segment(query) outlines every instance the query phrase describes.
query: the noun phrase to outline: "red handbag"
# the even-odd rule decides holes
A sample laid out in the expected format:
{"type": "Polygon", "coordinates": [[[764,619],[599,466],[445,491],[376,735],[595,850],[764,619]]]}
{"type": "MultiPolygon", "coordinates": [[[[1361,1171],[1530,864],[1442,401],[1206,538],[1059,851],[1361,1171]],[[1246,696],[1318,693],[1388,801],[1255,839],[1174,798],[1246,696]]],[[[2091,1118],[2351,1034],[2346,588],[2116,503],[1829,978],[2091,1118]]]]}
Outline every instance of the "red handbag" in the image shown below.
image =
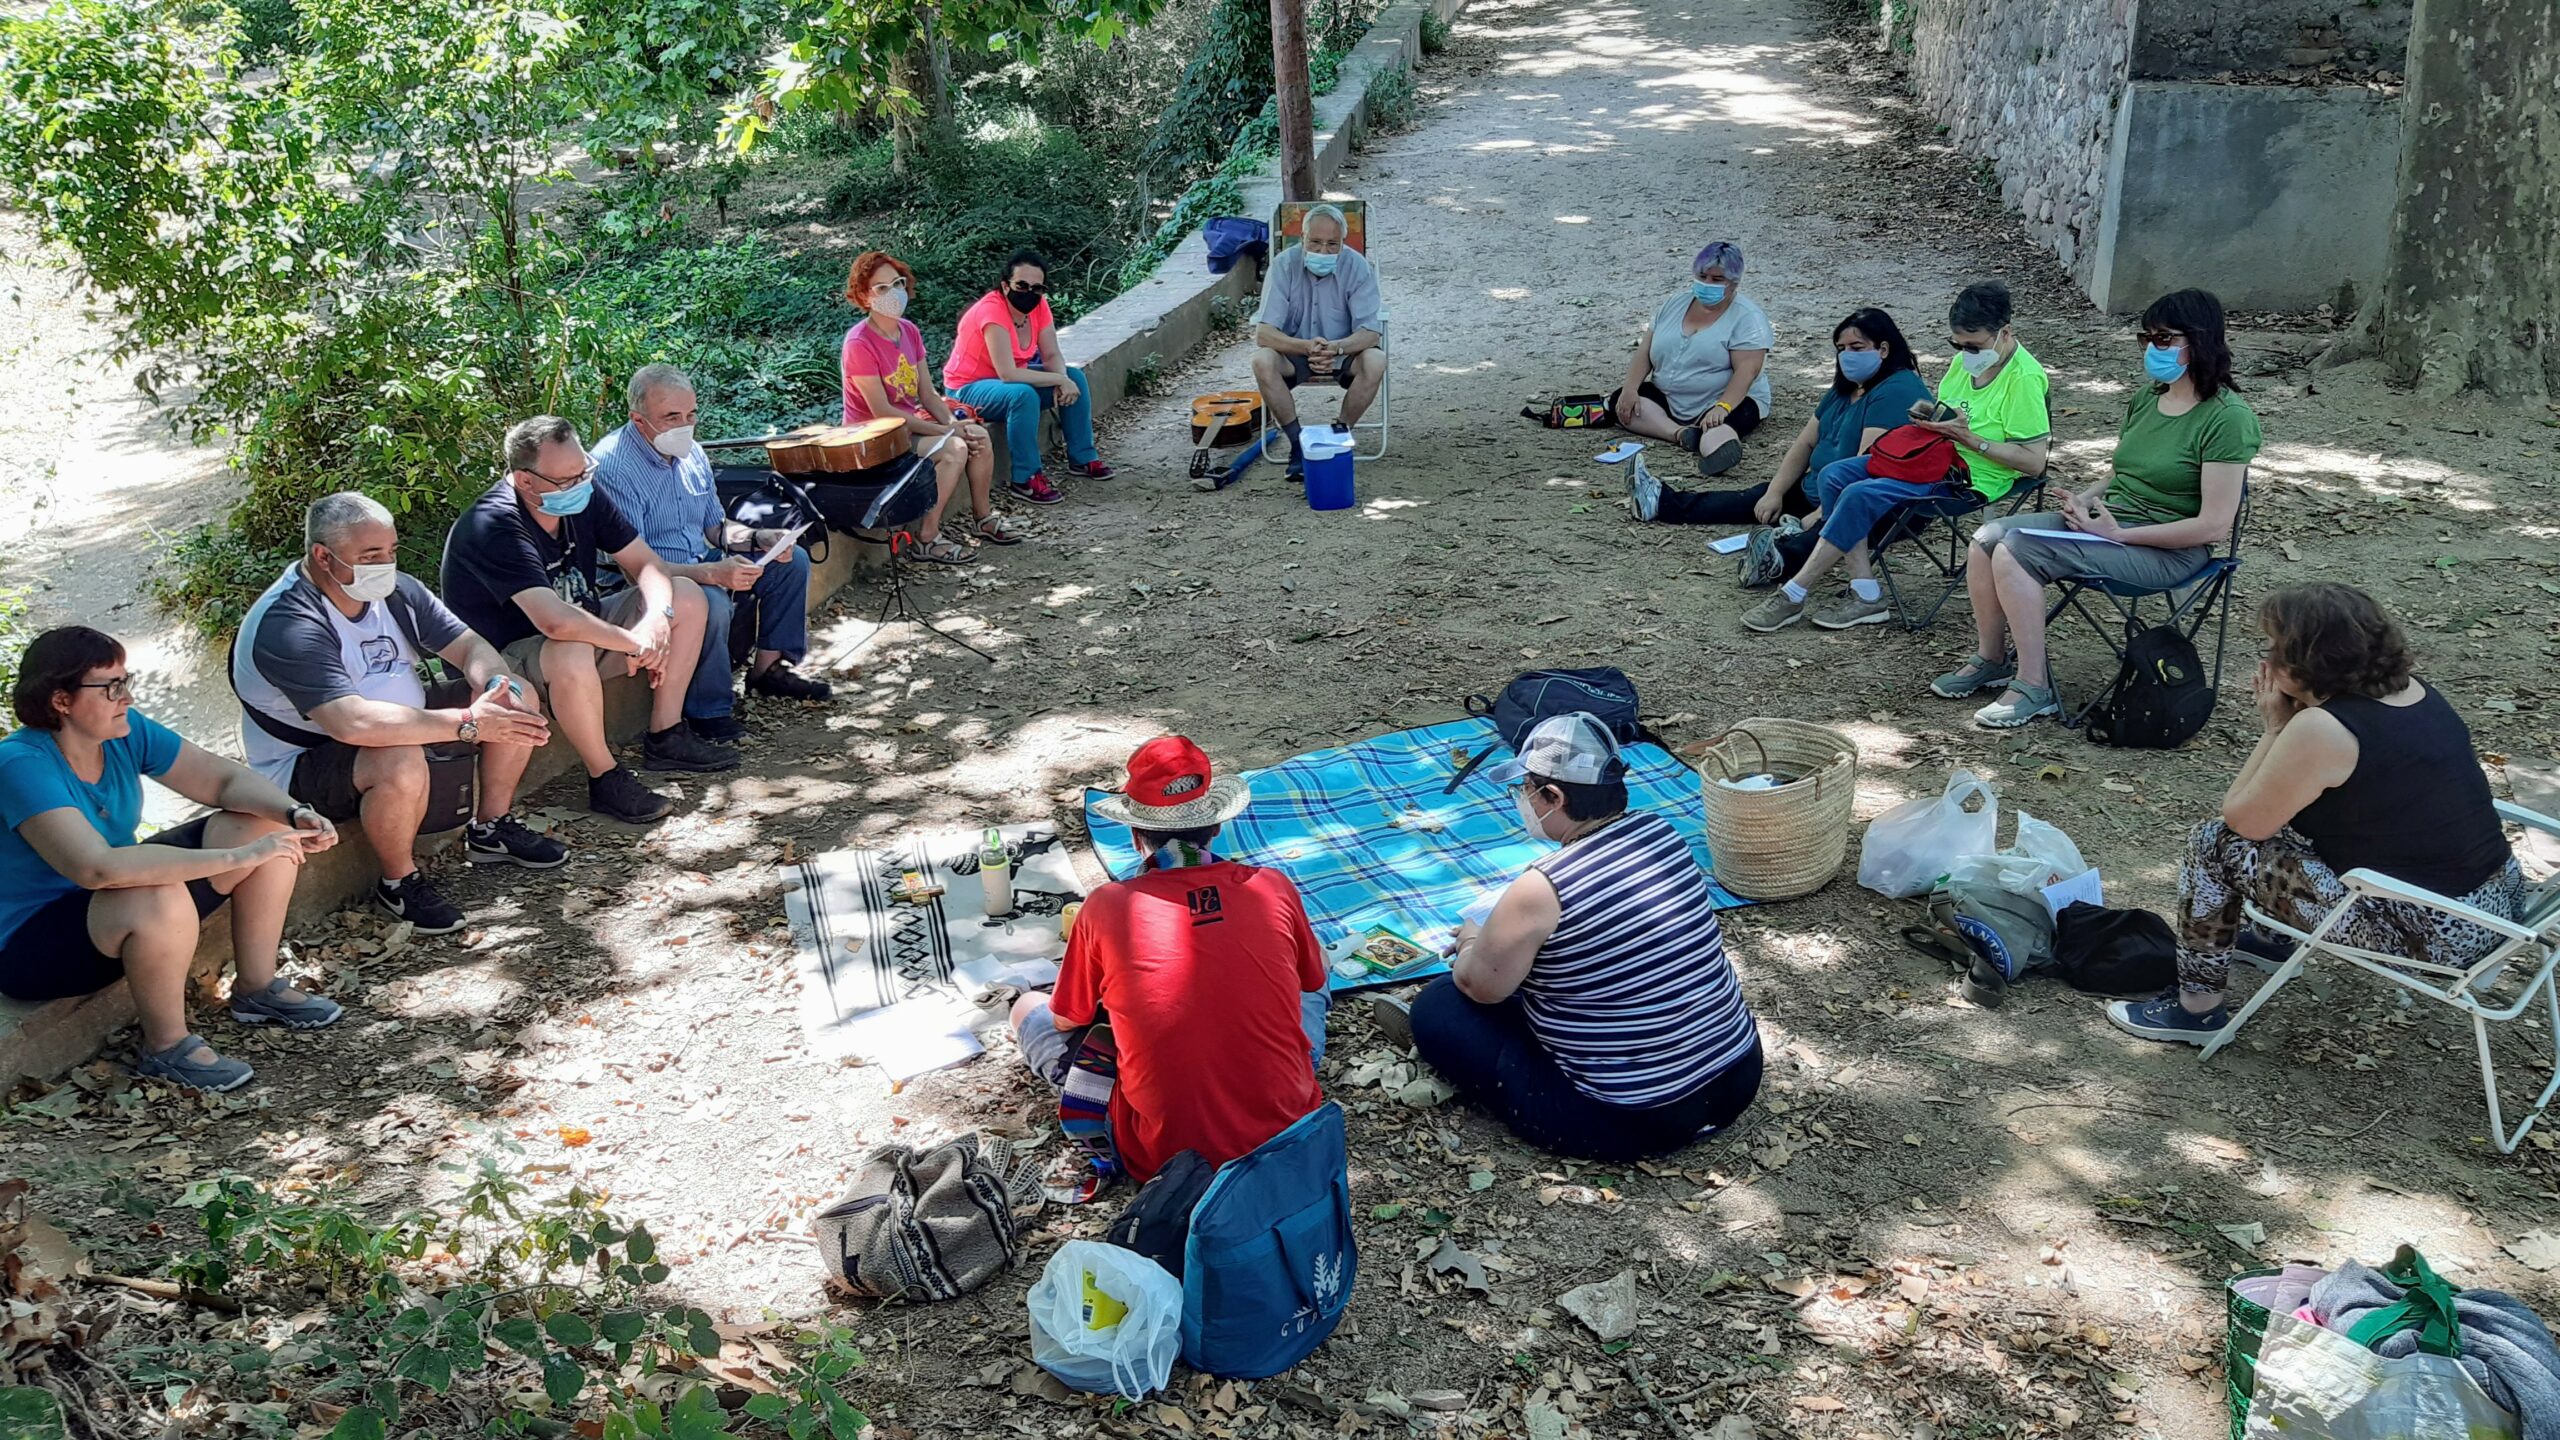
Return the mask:
{"type": "Polygon", "coordinates": [[[1960,484],[1970,477],[1968,467],[1958,447],[1945,436],[1919,426],[1906,424],[1892,428],[1879,437],[1867,453],[1868,478],[1884,478],[1922,484],[1960,484]]]}

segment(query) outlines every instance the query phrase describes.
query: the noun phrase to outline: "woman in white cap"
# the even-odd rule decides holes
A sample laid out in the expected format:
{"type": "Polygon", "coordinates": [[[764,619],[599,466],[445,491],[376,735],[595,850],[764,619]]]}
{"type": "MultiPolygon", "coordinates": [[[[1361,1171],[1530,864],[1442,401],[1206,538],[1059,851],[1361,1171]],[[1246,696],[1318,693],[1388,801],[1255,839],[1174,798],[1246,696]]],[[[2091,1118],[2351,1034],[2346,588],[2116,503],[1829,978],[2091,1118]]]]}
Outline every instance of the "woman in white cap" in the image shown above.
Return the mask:
{"type": "Polygon", "coordinates": [[[1701,475],[1722,474],[1740,461],[1742,441],[1766,416],[1772,397],[1764,366],[1775,338],[1771,324],[1756,302],[1739,294],[1743,254],[1732,240],[1715,240],[1694,257],[1691,282],[1657,307],[1631,356],[1622,386],[1610,397],[1611,412],[1621,427],[1640,435],[1673,442],[1697,455],[1701,475]]]}
{"type": "Polygon", "coordinates": [[[1522,823],[1534,837],[1562,844],[1503,890],[1483,924],[1462,926],[1451,974],[1426,985],[1410,1006],[1411,1039],[1422,1059],[1526,1141],[1559,1154],[1617,1163],[1670,1154],[1735,1122],[1756,1095],[1762,1071],[1761,1041],[1724,949],[1706,877],[1679,831],[1659,815],[1627,813],[1626,768],[1613,735],[1591,715],[1578,713],[1542,720],[1523,741],[1518,758],[1486,771],[1513,791],[1522,823]]]}

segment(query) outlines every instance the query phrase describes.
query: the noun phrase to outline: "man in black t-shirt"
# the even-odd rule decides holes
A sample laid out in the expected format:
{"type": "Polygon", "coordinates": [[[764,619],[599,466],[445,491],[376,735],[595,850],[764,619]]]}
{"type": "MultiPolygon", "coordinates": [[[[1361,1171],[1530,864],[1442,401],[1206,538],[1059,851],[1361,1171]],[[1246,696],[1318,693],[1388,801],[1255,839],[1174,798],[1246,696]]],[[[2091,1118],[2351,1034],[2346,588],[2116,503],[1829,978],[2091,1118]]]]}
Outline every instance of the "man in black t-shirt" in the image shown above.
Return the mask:
{"type": "Polygon", "coordinates": [[[594,487],[593,468],[568,420],[543,415],[516,424],[504,439],[504,475],[457,520],[445,543],[441,579],[446,603],[463,622],[498,647],[512,666],[544,691],[555,720],[589,771],[589,809],[631,823],[652,823],[673,808],[667,798],[645,787],[616,761],[604,729],[602,679],[645,671],[653,688],[643,767],[655,770],[724,771],[741,763],[735,751],[695,738],[682,723],[682,703],[700,652],[705,620],[704,598],[694,581],[671,575],[626,519],[594,487]],[[630,587],[607,599],[599,594],[599,557],[608,558],[630,579],[630,587]]]}

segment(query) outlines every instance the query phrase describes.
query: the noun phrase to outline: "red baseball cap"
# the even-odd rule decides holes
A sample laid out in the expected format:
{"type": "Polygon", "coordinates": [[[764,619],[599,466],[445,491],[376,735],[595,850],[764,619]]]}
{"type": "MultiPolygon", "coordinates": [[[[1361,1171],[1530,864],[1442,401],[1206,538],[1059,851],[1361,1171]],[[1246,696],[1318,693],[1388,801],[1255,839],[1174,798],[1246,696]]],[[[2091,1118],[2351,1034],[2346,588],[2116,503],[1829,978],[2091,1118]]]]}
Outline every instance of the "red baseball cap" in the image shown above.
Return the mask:
{"type": "Polygon", "coordinates": [[[1147,830],[1183,830],[1222,823],[1242,811],[1249,800],[1249,788],[1240,777],[1218,777],[1206,752],[1186,737],[1171,734],[1148,741],[1134,752],[1127,764],[1127,781],[1122,791],[1094,801],[1093,810],[1105,818],[1147,830]]]}

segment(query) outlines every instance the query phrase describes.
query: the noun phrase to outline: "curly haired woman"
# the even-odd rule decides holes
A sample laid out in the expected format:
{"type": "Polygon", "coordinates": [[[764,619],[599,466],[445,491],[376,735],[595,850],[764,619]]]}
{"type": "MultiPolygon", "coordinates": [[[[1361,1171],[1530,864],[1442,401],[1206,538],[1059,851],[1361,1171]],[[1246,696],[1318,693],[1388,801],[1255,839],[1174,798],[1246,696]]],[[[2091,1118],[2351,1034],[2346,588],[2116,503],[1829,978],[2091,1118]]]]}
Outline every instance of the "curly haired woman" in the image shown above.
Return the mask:
{"type": "MultiPolygon", "coordinates": [[[[2268,647],[2251,685],[2265,731],[2224,798],[2221,815],[2192,832],[2179,884],[2178,986],[2150,1000],[2110,1004],[2112,1023],[2144,1038],[2202,1045],[2229,1022],[2223,990],[2247,902],[2307,932],[2347,896],[2341,874],[2365,868],[2511,920],[2522,908],[2525,888],[2465,723],[2441,694],[2418,678],[2401,630],[2368,594],[2344,584],[2314,583],[2279,589],[2264,600],[2259,617],[2268,647]]],[[[2477,925],[2402,902],[2367,898],[2332,936],[2343,943],[2449,966],[2465,966],[2487,952],[2498,937],[2477,925]]]]}

